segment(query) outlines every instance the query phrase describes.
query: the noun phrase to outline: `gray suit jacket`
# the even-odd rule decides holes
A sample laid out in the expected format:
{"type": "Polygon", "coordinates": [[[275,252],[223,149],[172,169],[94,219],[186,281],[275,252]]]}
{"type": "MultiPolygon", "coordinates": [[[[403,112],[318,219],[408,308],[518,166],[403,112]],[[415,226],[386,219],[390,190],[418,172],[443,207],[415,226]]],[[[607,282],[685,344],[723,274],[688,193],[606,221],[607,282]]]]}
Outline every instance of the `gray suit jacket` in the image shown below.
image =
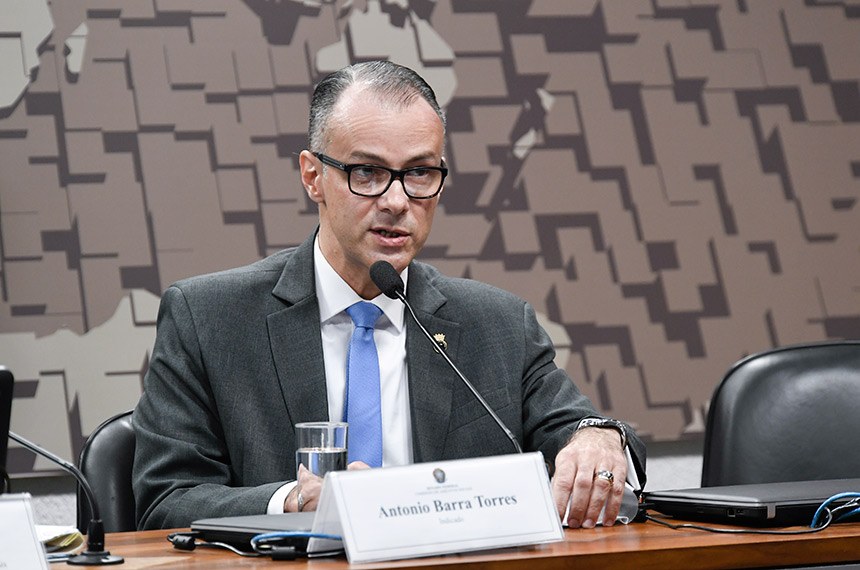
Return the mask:
{"type": "MultiPolygon", "coordinates": [[[[159,312],[157,337],[142,396],[135,411],[136,450],[133,481],[140,528],[185,527],[198,518],[263,513],[273,492],[285,482],[295,479],[294,423],[328,419],[326,385],[313,266],[313,235],[299,247],[280,252],[246,267],[180,281],[165,291],[159,312]]],[[[564,372],[555,366],[553,345],[528,304],[513,295],[476,281],[447,278],[429,265],[412,262],[407,295],[418,316],[431,333],[445,333],[448,354],[516,436],[525,450],[540,450],[550,463],[583,417],[599,415],[564,372]]],[[[512,453],[510,442],[407,316],[407,350],[414,460],[418,462],[512,453]]],[[[640,479],[644,484],[644,445],[633,435],[631,445],[640,479]]]]}

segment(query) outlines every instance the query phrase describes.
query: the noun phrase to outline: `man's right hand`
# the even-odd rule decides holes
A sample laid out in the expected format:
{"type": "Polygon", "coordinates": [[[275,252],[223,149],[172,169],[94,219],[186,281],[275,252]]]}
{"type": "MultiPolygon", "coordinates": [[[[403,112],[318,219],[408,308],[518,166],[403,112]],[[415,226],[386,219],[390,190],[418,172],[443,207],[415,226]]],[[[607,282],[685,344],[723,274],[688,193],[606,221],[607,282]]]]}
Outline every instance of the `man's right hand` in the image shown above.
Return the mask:
{"type": "MultiPolygon", "coordinates": [[[[322,478],[312,473],[303,464],[299,466],[296,486],[293,489],[287,496],[284,503],[284,512],[296,512],[313,511],[317,509],[320,494],[322,487],[322,478]],[[301,506],[299,503],[299,497],[301,497],[301,506]]],[[[365,463],[360,461],[356,461],[348,465],[347,470],[354,470],[367,469],[371,468],[365,463]]]]}

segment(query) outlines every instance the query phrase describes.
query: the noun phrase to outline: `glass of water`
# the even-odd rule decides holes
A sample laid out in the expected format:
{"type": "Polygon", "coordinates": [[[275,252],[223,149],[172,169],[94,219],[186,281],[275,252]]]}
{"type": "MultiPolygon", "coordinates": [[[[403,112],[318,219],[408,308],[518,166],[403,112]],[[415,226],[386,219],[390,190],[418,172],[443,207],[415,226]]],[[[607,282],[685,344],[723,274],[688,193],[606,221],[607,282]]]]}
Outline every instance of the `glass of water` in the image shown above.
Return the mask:
{"type": "Polygon", "coordinates": [[[344,422],[307,422],[295,424],[297,442],[296,461],[296,470],[302,464],[311,472],[321,477],[330,471],[345,470],[347,465],[347,438],[348,424],[344,422]]]}

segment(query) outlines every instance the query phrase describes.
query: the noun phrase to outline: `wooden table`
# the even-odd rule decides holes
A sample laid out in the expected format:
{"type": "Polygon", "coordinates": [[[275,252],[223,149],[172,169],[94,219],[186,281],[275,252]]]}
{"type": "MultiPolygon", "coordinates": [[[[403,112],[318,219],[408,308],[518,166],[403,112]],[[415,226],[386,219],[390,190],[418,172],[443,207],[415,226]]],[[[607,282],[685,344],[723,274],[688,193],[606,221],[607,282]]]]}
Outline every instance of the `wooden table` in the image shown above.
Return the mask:
{"type": "Polygon", "coordinates": [[[846,523],[835,525],[818,533],[801,535],[726,535],[693,530],[673,530],[651,522],[587,530],[566,530],[564,541],[548,545],[379,563],[349,565],[343,555],[333,558],[280,562],[262,558],[244,558],[222,549],[198,548],[191,552],[176,551],[166,539],[168,531],[151,531],[108,534],[106,544],[111,553],[126,557],[125,565],[115,567],[127,570],[142,568],[174,569],[213,568],[268,568],[277,564],[287,568],[307,567],[316,570],[355,568],[365,569],[427,567],[453,569],[505,569],[552,570],[562,568],[696,569],[778,567],[797,565],[822,565],[860,561],[860,523],[846,523]]]}

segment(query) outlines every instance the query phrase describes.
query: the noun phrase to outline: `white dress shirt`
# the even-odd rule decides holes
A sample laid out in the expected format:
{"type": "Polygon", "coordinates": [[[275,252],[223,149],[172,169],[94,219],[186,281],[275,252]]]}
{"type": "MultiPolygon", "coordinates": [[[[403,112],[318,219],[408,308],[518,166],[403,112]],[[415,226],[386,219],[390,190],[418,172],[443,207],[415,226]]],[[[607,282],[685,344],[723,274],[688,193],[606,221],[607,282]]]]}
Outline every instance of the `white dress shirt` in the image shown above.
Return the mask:
{"type": "MultiPolygon", "coordinates": [[[[412,462],[412,434],[406,359],[405,309],[401,301],[380,295],[370,301],[383,311],[374,329],[374,339],[379,357],[381,407],[383,430],[383,466],[405,465],[412,462]]],[[[314,265],[316,292],[318,300],[328,403],[329,421],[345,421],[343,413],[346,394],[346,356],[354,325],[345,309],[355,303],[364,300],[336,273],[323,254],[316,238],[314,248],[314,265]]],[[[292,482],[281,487],[270,499],[267,510],[270,514],[283,512],[283,502],[296,483],[292,482]]],[[[400,274],[405,284],[408,280],[408,267],[400,274]]]]}

